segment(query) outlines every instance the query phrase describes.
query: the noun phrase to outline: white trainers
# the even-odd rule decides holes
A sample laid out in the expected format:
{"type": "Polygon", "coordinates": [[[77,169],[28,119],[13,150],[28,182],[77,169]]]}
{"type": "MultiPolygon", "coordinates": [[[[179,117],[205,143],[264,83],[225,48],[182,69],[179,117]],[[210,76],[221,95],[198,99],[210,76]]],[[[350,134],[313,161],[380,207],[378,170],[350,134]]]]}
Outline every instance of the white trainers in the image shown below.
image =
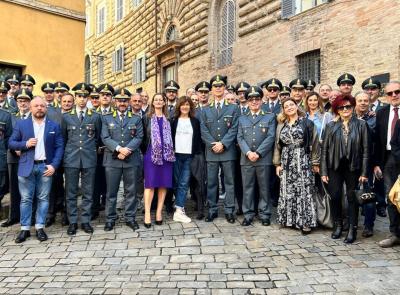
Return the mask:
{"type": "Polygon", "coordinates": [[[186,214],[184,209],[182,208],[176,208],[175,212],[173,216],[173,220],[179,222],[186,223],[190,223],[191,221],[191,220],[186,214]]]}

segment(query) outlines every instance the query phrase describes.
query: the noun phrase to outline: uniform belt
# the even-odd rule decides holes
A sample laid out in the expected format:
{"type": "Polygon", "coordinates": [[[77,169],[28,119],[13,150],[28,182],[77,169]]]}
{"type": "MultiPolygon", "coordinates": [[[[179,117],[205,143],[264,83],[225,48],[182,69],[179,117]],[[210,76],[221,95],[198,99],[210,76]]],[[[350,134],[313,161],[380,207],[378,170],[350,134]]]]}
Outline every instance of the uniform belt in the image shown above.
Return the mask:
{"type": "Polygon", "coordinates": [[[34,160],[34,164],[42,164],[46,163],[46,160],[34,160]]]}

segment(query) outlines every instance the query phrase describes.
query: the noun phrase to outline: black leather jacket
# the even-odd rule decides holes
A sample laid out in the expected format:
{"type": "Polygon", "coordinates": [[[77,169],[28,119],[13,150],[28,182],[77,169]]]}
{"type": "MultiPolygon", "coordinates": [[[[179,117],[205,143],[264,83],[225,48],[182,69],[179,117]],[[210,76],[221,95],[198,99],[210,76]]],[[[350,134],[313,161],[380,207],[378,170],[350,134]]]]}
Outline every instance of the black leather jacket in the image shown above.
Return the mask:
{"type": "Polygon", "coordinates": [[[349,125],[350,132],[348,136],[348,143],[346,147],[343,139],[342,124],[343,124],[341,120],[329,122],[325,129],[323,139],[321,157],[321,176],[328,176],[328,169],[337,170],[342,158],[346,157],[346,148],[347,150],[347,157],[349,161],[350,171],[360,170],[361,176],[368,177],[369,161],[369,150],[370,146],[368,128],[366,122],[353,116],[350,120],[349,125]]]}

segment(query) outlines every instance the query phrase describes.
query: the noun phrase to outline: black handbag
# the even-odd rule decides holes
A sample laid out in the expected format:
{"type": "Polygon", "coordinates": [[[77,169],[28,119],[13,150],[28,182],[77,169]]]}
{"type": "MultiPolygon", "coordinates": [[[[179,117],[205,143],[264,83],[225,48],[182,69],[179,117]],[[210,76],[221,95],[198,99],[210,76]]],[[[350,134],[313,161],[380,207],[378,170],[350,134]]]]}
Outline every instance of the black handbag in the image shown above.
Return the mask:
{"type": "Polygon", "coordinates": [[[359,204],[362,205],[373,202],[376,202],[376,195],[375,193],[371,191],[371,187],[369,186],[368,182],[362,183],[359,183],[358,189],[354,190],[356,198],[359,204]]]}
{"type": "Polygon", "coordinates": [[[333,221],[331,209],[331,198],[326,188],[324,183],[322,183],[323,193],[320,193],[318,189],[315,189],[316,202],[317,210],[317,220],[320,225],[327,228],[333,228],[333,221]]]}

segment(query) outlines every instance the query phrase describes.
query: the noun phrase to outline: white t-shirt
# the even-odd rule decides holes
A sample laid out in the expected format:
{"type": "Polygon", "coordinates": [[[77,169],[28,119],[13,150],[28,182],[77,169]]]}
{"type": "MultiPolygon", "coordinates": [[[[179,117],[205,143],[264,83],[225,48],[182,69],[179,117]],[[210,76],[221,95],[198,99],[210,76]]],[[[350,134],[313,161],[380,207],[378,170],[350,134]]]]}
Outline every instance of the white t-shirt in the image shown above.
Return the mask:
{"type": "Polygon", "coordinates": [[[192,152],[192,147],[193,129],[191,123],[190,118],[179,118],[178,121],[176,133],[175,138],[175,151],[176,153],[187,154],[191,154],[192,152]]]}
{"type": "Polygon", "coordinates": [[[32,118],[34,130],[34,135],[37,140],[38,140],[36,145],[35,147],[35,151],[34,160],[46,160],[45,146],[44,141],[44,140],[45,118],[40,124],[32,118]]]}

